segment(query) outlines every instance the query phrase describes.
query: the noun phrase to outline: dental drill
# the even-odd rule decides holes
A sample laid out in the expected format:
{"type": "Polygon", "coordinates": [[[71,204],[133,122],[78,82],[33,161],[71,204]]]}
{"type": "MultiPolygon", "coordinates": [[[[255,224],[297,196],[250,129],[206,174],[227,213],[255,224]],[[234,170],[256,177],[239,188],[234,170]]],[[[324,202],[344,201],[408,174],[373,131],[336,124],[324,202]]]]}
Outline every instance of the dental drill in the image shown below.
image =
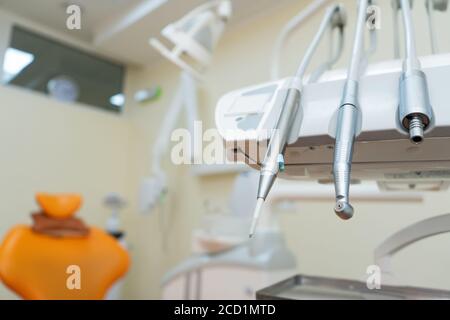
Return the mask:
{"type": "Polygon", "coordinates": [[[338,110],[334,153],[333,170],[336,198],[335,212],[341,219],[348,220],[353,216],[354,211],[349,202],[349,196],[351,169],[354,141],[358,134],[358,126],[360,125],[362,116],[358,100],[358,96],[359,82],[364,55],[364,37],[366,25],[367,11],[370,0],[359,0],[358,18],[351,60],[346,83],[344,89],[341,104],[338,110]]]}
{"type": "Polygon", "coordinates": [[[257,202],[254,213],[250,231],[250,239],[255,231],[263,205],[274,183],[279,172],[284,170],[284,153],[295,118],[299,111],[302,93],[303,79],[307,68],[320,42],[328,28],[336,28],[343,29],[346,23],[346,16],[343,7],[339,5],[335,5],[328,8],[322,21],[318,31],[306,52],[294,78],[292,79],[285,98],[274,130],[271,135],[266,153],[261,166],[260,177],[257,196],[257,202]]]}
{"type": "Polygon", "coordinates": [[[430,100],[426,75],[422,70],[420,62],[417,57],[414,29],[412,19],[410,4],[409,0],[401,0],[401,5],[405,34],[405,45],[406,57],[403,64],[403,72],[400,81],[400,98],[398,113],[399,122],[404,130],[409,133],[410,141],[414,144],[420,144],[424,139],[424,133],[430,126],[433,120],[433,112],[430,100]]]}

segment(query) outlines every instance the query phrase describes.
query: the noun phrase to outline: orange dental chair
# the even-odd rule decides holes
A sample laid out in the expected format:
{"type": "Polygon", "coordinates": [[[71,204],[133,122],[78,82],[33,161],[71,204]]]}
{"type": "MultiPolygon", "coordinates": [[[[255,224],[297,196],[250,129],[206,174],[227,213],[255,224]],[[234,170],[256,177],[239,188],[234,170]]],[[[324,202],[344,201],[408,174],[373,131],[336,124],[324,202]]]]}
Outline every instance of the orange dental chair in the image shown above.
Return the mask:
{"type": "Polygon", "coordinates": [[[41,212],[32,215],[34,222],[33,226],[21,225],[15,226],[9,231],[0,247],[0,280],[8,287],[24,299],[103,299],[112,285],[128,271],[130,260],[128,254],[113,237],[102,230],[94,227],[87,227],[81,220],[74,217],[82,202],[81,196],[75,195],[61,195],[37,194],[36,199],[41,208],[41,212]]]}

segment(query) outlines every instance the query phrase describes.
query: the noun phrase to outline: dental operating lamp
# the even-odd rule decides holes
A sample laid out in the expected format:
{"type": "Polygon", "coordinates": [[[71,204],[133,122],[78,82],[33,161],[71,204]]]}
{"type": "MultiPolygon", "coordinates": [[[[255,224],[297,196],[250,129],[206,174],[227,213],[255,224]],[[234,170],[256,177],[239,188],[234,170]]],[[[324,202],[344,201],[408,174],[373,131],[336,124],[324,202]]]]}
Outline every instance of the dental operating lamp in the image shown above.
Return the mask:
{"type": "Polygon", "coordinates": [[[370,0],[359,0],[358,19],[356,29],[352,55],[347,79],[345,85],[340,106],[338,110],[334,153],[333,170],[336,198],[335,213],[341,218],[347,220],[353,216],[353,208],[349,201],[349,191],[351,179],[351,168],[353,153],[354,140],[360,133],[362,118],[358,97],[359,91],[359,81],[361,72],[360,68],[364,52],[364,36],[366,25],[366,19],[367,11],[370,0]]]}
{"type": "Polygon", "coordinates": [[[343,28],[346,22],[346,17],[343,8],[337,4],[328,8],[317,33],[309,46],[303,59],[294,77],[290,81],[275,127],[269,140],[269,144],[264,159],[261,164],[260,178],[257,196],[257,202],[251,227],[250,233],[250,237],[253,236],[262,207],[275,181],[279,171],[284,171],[285,161],[283,156],[293,125],[298,113],[301,112],[301,101],[303,82],[306,70],[323,36],[328,29],[337,27],[343,28]]]}
{"type": "Polygon", "coordinates": [[[405,48],[406,56],[403,65],[403,72],[400,79],[400,87],[398,116],[401,126],[409,135],[411,142],[415,144],[420,144],[424,139],[424,132],[431,127],[433,120],[433,110],[431,105],[427,80],[425,73],[422,70],[420,62],[417,56],[414,28],[412,18],[410,4],[409,0],[401,0],[401,7],[404,25],[405,35],[405,48]]]}
{"type": "Polygon", "coordinates": [[[198,80],[202,79],[202,74],[212,61],[212,54],[220,38],[224,31],[227,21],[231,18],[232,10],[231,2],[228,0],[211,0],[196,8],[175,23],[170,24],[163,29],[161,33],[167,40],[173,44],[173,48],[169,49],[161,42],[156,38],[150,38],[149,43],[165,57],[184,70],[193,76],[198,80]],[[187,61],[186,57],[194,61],[196,65],[187,61]]]}
{"type": "MultiPolygon", "coordinates": [[[[170,137],[184,108],[189,132],[194,136],[195,126],[195,121],[199,120],[198,115],[197,83],[202,81],[202,76],[206,69],[212,62],[213,52],[232,14],[231,0],[211,0],[194,9],[179,20],[165,27],[161,33],[166,40],[173,44],[173,48],[169,49],[156,38],[151,38],[149,42],[160,54],[179,67],[182,71],[180,75],[179,84],[159,130],[159,134],[151,150],[152,156],[151,168],[152,176],[143,180],[141,184],[139,200],[140,211],[146,212],[154,208],[160,198],[161,200],[167,191],[167,178],[161,164],[162,160],[170,145],[170,137]]],[[[187,152],[191,161],[195,163],[200,153],[191,145],[187,152]]]]}

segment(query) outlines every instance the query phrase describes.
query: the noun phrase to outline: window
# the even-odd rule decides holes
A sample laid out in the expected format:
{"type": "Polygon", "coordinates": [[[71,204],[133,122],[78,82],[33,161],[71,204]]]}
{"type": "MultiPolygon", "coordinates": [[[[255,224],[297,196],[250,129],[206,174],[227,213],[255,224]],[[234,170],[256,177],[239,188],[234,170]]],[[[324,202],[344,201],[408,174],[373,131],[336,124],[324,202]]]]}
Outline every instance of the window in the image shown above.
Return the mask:
{"type": "Polygon", "coordinates": [[[79,102],[111,111],[120,112],[124,103],[123,88],[124,66],[93,55],[29,31],[21,27],[14,26],[9,47],[6,51],[3,66],[3,83],[9,84],[44,93],[62,101],[79,102]]]}

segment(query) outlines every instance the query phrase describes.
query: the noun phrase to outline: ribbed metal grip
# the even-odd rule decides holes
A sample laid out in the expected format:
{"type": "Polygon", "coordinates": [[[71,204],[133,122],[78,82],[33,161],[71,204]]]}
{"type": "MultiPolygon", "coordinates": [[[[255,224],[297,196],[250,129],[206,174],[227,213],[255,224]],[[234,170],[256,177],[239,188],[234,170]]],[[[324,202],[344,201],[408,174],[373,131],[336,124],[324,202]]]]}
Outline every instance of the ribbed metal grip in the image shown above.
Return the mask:
{"type": "Polygon", "coordinates": [[[424,137],[424,128],[425,126],[421,117],[417,116],[415,116],[410,120],[409,125],[409,131],[410,139],[413,143],[418,144],[419,144],[423,141],[424,137]]]}

